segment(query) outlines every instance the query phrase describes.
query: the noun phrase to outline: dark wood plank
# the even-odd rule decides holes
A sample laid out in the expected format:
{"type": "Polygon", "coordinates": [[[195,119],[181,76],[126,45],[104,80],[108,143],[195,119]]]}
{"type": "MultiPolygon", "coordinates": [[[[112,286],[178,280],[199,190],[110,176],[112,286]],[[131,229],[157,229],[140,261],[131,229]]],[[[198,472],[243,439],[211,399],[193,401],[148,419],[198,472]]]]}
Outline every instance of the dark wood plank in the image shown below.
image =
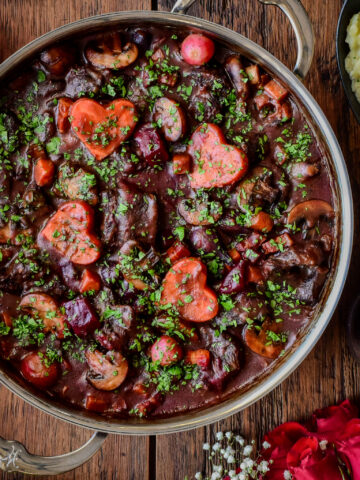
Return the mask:
{"type": "MultiPolygon", "coordinates": [[[[97,14],[129,9],[151,9],[151,0],[94,0],[85,2],[81,0],[64,0],[60,2],[52,0],[0,0],[0,60],[2,60],[22,46],[38,36],[52,29],[74,20],[97,14]]],[[[63,453],[79,447],[91,436],[90,432],[55,419],[26,404],[2,387],[0,391],[0,414],[1,422],[0,435],[6,438],[20,440],[33,453],[45,455],[54,455],[63,453]]],[[[149,478],[149,439],[120,436],[110,436],[106,441],[104,448],[85,465],[75,471],[49,479],[73,480],[78,479],[100,479],[133,480],[141,478],[145,480],[149,478]]],[[[1,479],[24,479],[23,475],[0,475],[1,479]]]]}
{"type": "MultiPolygon", "coordinates": [[[[194,473],[203,468],[202,442],[212,440],[216,431],[237,430],[252,438],[261,437],[266,431],[284,421],[305,419],[315,408],[358,395],[360,390],[360,367],[352,360],[345,343],[344,326],[348,309],[357,293],[360,256],[354,253],[351,270],[340,305],[325,334],[313,351],[303,363],[285,382],[266,397],[241,413],[222,422],[194,432],[157,438],[157,480],[166,480],[170,478],[182,479],[187,473],[191,479],[194,473]]],[[[323,109],[333,127],[341,145],[351,173],[356,211],[359,212],[359,184],[360,180],[359,149],[360,128],[347,105],[341,85],[335,57],[335,36],[336,24],[342,1],[335,0],[331,2],[303,0],[303,4],[309,13],[314,26],[316,38],[321,40],[317,42],[314,62],[305,84],[323,109]]],[[[190,9],[189,13],[222,24],[247,36],[267,49],[287,65],[293,65],[296,57],[296,44],[289,23],[276,7],[265,7],[254,0],[235,1],[227,0],[201,0],[190,9]]],[[[159,0],[160,8],[166,10],[171,9],[172,0],[159,0]]],[[[355,240],[359,241],[359,232],[357,228],[355,240]]]]}

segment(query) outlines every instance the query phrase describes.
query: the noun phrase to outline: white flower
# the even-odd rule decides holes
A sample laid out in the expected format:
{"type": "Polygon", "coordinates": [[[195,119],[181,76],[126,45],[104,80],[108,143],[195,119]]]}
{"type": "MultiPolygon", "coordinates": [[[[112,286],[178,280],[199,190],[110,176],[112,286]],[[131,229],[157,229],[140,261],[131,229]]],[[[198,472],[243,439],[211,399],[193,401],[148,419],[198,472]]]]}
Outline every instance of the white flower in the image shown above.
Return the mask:
{"type": "Polygon", "coordinates": [[[236,471],[234,470],[229,470],[228,474],[230,477],[231,478],[236,475],[236,471]]]}
{"type": "Polygon", "coordinates": [[[213,469],[215,473],[216,472],[222,474],[223,472],[223,466],[221,465],[213,465],[213,469]]]}
{"type": "Polygon", "coordinates": [[[328,441],[327,440],[323,440],[319,442],[320,449],[323,451],[325,451],[327,448],[328,441]]]}
{"type": "Polygon", "coordinates": [[[231,464],[234,463],[235,463],[235,457],[233,455],[229,455],[228,460],[227,458],[227,462],[231,464]]]}
{"type": "Polygon", "coordinates": [[[210,444],[208,443],[204,443],[203,446],[203,450],[210,450],[210,444]]]}
{"type": "Polygon", "coordinates": [[[226,438],[229,440],[231,440],[233,437],[233,432],[229,431],[225,433],[226,438]]]}
{"type": "Polygon", "coordinates": [[[239,474],[239,480],[247,480],[247,476],[246,473],[242,472],[239,474]]]}
{"type": "Polygon", "coordinates": [[[217,472],[213,472],[211,476],[211,480],[219,480],[221,479],[221,475],[217,472]]]}
{"type": "Polygon", "coordinates": [[[215,451],[219,451],[221,447],[221,444],[217,442],[218,443],[216,443],[212,446],[212,450],[215,451]]]}
{"type": "Polygon", "coordinates": [[[263,462],[262,460],[258,466],[258,471],[261,473],[267,473],[269,470],[269,465],[267,461],[263,460],[263,462]]]}
{"type": "Polygon", "coordinates": [[[245,442],[244,438],[239,435],[238,434],[235,438],[235,440],[240,446],[244,446],[245,442]]]}
{"type": "Polygon", "coordinates": [[[240,465],[240,469],[243,470],[247,469],[246,468],[246,466],[245,462],[242,462],[240,465]]]}
{"type": "Polygon", "coordinates": [[[271,445],[269,442],[265,441],[264,441],[262,445],[262,446],[264,449],[268,449],[272,446],[271,445]]]}
{"type": "Polygon", "coordinates": [[[251,455],[251,454],[253,450],[253,446],[252,445],[248,445],[246,446],[245,446],[243,450],[243,454],[244,456],[248,456],[251,455]]]}
{"type": "Polygon", "coordinates": [[[252,468],[254,465],[254,461],[250,458],[245,458],[244,461],[245,464],[247,469],[252,469],[252,468]]]}
{"type": "Polygon", "coordinates": [[[291,471],[285,470],[283,475],[285,480],[291,480],[292,478],[292,476],[290,472],[291,471]]]}
{"type": "Polygon", "coordinates": [[[224,437],[223,432],[217,432],[216,434],[216,438],[218,441],[222,441],[224,437]]]}
{"type": "Polygon", "coordinates": [[[203,480],[203,476],[201,472],[197,472],[195,475],[195,480],[203,480]]]}

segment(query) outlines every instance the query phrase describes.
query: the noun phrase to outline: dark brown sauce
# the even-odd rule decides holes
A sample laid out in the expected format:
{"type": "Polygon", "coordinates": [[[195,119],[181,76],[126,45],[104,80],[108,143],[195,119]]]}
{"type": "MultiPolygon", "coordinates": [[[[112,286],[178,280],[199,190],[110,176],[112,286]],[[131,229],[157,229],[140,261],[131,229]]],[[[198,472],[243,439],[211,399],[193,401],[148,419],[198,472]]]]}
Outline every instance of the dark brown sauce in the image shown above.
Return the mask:
{"type": "MultiPolygon", "coordinates": [[[[32,352],[41,351],[45,363],[58,365],[58,377],[48,389],[52,395],[65,402],[112,416],[126,417],[130,415],[169,416],[219,402],[231,393],[246,387],[275,365],[276,359],[254,351],[244,335],[247,328],[257,332],[266,324],[275,335],[269,335],[263,348],[277,348],[281,355],[294,344],[298,335],[310,322],[328,277],[336,240],[336,224],[331,215],[321,216],[310,226],[301,220],[295,229],[287,224],[288,212],[299,203],[310,200],[320,200],[336,207],[327,159],[296,101],[290,94],[281,103],[270,99],[263,109],[256,102],[271,79],[263,70],[257,86],[241,73],[246,92],[237,91],[223,66],[233,52],[217,44],[213,59],[206,66],[192,67],[182,59],[180,48],[183,37],[181,33],[151,29],[120,31],[123,46],[128,41],[137,43],[139,52],[135,62],[123,69],[102,69],[91,66],[84,52],[88,46],[99,41],[101,35],[93,35],[64,46],[64,71],[53,73],[44,53],[34,59],[26,72],[22,71],[2,87],[0,138],[1,177],[0,230],[11,224],[12,236],[1,243],[0,284],[0,311],[11,317],[12,326],[0,336],[0,356],[21,371],[24,358],[32,352]],[[105,106],[115,99],[124,97],[134,103],[138,118],[137,128],[154,121],[152,108],[157,98],[164,97],[174,100],[184,110],[187,127],[179,141],[166,142],[160,133],[169,157],[152,165],[142,156],[133,134],[108,157],[100,161],[95,160],[70,127],[61,133],[57,125],[59,101],[63,96],[71,99],[90,98],[105,106]],[[222,302],[216,317],[208,322],[187,322],[197,337],[186,335],[177,328],[160,328],[153,320],[165,314],[150,297],[159,288],[170,266],[166,261],[166,252],[176,241],[178,235],[194,257],[200,258],[208,269],[208,285],[222,302]],[[171,157],[187,151],[192,132],[203,123],[214,123],[220,127],[229,143],[243,150],[249,159],[248,179],[257,171],[254,189],[239,208],[240,180],[223,187],[199,190],[191,188],[188,175],[174,174],[171,157]],[[71,199],[60,179],[73,178],[80,170],[88,177],[77,199],[91,203],[94,197],[94,232],[102,243],[100,260],[85,266],[76,264],[57,251],[43,238],[41,231],[60,205],[71,199]],[[82,296],[79,289],[84,267],[101,278],[101,292],[85,296],[101,327],[78,340],[71,325],[64,339],[36,328],[33,337],[26,328],[34,312],[18,308],[21,298],[30,293],[47,293],[61,306],[82,296]],[[90,368],[83,353],[90,348],[105,354],[110,350],[119,351],[128,360],[129,370],[123,383],[114,391],[98,390],[89,380],[90,368]],[[148,291],[135,290],[124,278],[119,263],[119,251],[127,240],[136,240],[144,252],[153,249],[148,291]],[[207,367],[188,366],[183,359],[163,368],[150,362],[149,351],[156,339],[165,334],[175,337],[183,352],[205,349],[211,353],[207,367]],[[272,230],[264,235],[266,242],[285,234],[291,237],[292,245],[278,245],[273,253],[266,254],[260,243],[244,249],[240,246],[253,235],[253,229],[246,222],[246,212],[251,218],[260,211],[270,214],[275,222],[272,230]],[[189,225],[179,213],[179,206],[185,199],[196,200],[209,204],[219,203],[222,209],[220,218],[205,226],[189,225]],[[34,177],[33,143],[48,151],[46,156],[55,166],[54,180],[47,186],[37,186],[34,177]],[[245,264],[244,287],[223,294],[224,279],[240,260],[245,264]],[[127,325],[115,325],[108,309],[129,304],[135,318],[127,325]],[[258,283],[250,282],[250,267],[254,265],[263,278],[258,283]],[[151,56],[160,50],[162,56],[159,70],[151,56]],[[299,164],[313,175],[308,178],[299,176],[299,164]],[[156,200],[157,216],[151,215],[149,203],[156,200]],[[288,158],[279,163],[279,146],[288,158]],[[235,261],[228,253],[235,248],[239,252],[235,261]],[[149,81],[149,71],[158,75],[149,81]],[[174,86],[169,78],[165,75],[174,75],[174,86]],[[290,117],[283,114],[283,104],[290,117]]],[[[242,58],[242,72],[251,64],[242,58]]]]}

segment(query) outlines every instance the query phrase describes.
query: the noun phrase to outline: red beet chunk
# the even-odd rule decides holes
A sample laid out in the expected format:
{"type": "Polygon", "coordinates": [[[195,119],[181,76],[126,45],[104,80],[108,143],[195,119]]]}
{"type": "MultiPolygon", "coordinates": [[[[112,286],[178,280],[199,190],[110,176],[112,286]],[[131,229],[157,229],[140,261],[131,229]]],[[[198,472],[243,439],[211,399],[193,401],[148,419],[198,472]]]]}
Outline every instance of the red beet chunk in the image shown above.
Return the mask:
{"type": "Polygon", "coordinates": [[[240,261],[227,275],[224,280],[220,288],[220,292],[224,294],[229,294],[238,293],[244,290],[247,282],[246,276],[247,268],[247,261],[240,261]]]}
{"type": "Polygon", "coordinates": [[[26,380],[34,385],[39,388],[44,389],[51,387],[57,381],[60,372],[59,368],[59,364],[55,362],[48,366],[46,366],[44,359],[39,356],[37,352],[34,352],[27,355],[21,362],[20,370],[23,376],[26,380]]]}
{"type": "Polygon", "coordinates": [[[67,318],[67,321],[76,335],[83,338],[92,333],[98,328],[100,328],[100,323],[97,316],[88,300],[84,298],[79,297],[75,299],[67,302],[63,305],[65,309],[65,313],[67,318]]]}
{"type": "Polygon", "coordinates": [[[169,157],[165,144],[158,131],[149,123],[141,126],[134,135],[134,139],[136,143],[138,155],[144,159],[149,165],[153,166],[157,164],[162,163],[167,161],[169,157]]]}

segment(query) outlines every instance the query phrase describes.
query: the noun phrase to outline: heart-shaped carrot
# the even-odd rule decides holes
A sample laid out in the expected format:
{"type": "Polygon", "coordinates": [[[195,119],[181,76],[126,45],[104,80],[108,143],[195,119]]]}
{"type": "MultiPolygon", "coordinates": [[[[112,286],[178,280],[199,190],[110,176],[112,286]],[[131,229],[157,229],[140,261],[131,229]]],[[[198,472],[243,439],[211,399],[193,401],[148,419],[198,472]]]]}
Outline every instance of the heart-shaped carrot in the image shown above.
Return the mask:
{"type": "Polygon", "coordinates": [[[234,183],[246,174],[248,167],[248,159],[244,152],[238,147],[227,144],[224,136],[221,130],[216,124],[201,124],[192,135],[190,144],[188,148],[188,152],[192,157],[194,165],[192,173],[190,177],[191,188],[201,188],[222,187],[234,183]]]}
{"type": "Polygon", "coordinates": [[[85,98],[81,98],[71,106],[70,111],[71,125],[74,132],[84,144],[91,154],[99,161],[110,155],[117,147],[131,135],[135,127],[137,120],[135,105],[130,101],[123,99],[116,99],[105,107],[94,100],[85,98]]]}
{"type": "Polygon", "coordinates": [[[86,202],[80,201],[73,201],[63,203],[54,215],[50,218],[40,234],[46,241],[50,243],[52,248],[59,254],[66,257],[75,264],[86,265],[93,263],[100,257],[100,250],[101,242],[93,233],[94,214],[93,210],[86,202]]]}
{"type": "Polygon", "coordinates": [[[168,272],[165,277],[163,283],[163,289],[160,302],[163,305],[171,304],[185,320],[196,322],[205,322],[215,317],[218,311],[218,303],[216,295],[206,284],[207,276],[206,267],[198,258],[188,257],[176,262],[168,272]]]}

